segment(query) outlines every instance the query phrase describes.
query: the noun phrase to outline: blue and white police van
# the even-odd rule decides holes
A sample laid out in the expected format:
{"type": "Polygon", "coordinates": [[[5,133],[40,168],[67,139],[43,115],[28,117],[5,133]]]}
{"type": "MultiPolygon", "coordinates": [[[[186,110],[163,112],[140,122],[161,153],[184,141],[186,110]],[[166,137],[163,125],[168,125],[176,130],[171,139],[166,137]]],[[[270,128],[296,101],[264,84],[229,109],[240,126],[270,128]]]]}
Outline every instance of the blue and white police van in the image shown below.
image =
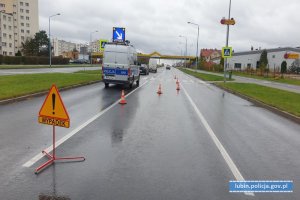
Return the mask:
{"type": "Polygon", "coordinates": [[[140,78],[140,73],[138,64],[137,59],[137,53],[135,48],[127,43],[107,43],[104,50],[103,59],[102,71],[103,73],[102,78],[106,88],[109,87],[109,84],[118,84],[127,85],[131,88],[136,81],[137,86],[139,86],[140,78]]]}

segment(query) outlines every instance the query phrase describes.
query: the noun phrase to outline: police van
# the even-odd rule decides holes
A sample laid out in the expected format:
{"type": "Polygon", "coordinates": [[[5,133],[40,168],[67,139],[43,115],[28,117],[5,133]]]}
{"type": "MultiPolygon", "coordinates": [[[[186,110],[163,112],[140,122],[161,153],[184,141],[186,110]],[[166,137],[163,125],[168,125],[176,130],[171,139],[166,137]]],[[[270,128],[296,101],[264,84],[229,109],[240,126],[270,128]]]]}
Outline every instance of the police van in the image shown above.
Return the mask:
{"type": "Polygon", "coordinates": [[[109,84],[115,84],[128,85],[131,89],[135,81],[137,86],[139,86],[140,78],[140,72],[139,67],[137,61],[137,52],[135,48],[127,42],[128,43],[106,43],[104,51],[103,58],[102,73],[103,71],[102,78],[106,88],[109,87],[109,84]]]}

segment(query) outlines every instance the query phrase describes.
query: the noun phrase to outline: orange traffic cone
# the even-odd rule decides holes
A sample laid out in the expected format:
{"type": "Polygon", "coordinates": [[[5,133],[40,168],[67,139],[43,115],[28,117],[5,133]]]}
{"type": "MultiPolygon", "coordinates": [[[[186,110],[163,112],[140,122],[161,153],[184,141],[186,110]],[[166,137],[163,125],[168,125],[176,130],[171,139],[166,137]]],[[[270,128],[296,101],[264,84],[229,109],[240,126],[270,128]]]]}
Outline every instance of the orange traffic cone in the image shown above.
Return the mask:
{"type": "Polygon", "coordinates": [[[180,89],[180,85],[178,81],[176,90],[179,91],[180,89]]]}
{"type": "Polygon", "coordinates": [[[121,105],[127,104],[125,97],[124,90],[122,90],[121,97],[121,101],[120,99],[119,104],[123,104],[121,105]]]}
{"type": "Polygon", "coordinates": [[[159,84],[159,88],[158,89],[157,94],[161,95],[162,93],[161,84],[159,84]]]}

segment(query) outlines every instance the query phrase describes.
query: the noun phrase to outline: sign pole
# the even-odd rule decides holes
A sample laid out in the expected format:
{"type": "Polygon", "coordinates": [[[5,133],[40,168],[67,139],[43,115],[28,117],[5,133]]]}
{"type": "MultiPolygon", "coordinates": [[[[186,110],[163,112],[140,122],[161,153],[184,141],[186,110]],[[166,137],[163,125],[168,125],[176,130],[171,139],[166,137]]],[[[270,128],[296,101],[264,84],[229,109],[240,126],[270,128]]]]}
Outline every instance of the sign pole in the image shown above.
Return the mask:
{"type": "Polygon", "coordinates": [[[69,128],[70,124],[70,121],[69,116],[66,110],[61,98],[58,90],[55,85],[53,85],[50,90],[43,104],[41,109],[40,109],[38,121],[43,124],[52,125],[53,128],[52,135],[53,142],[52,155],[44,150],[42,152],[44,155],[48,157],[48,161],[44,163],[37,168],[35,170],[35,174],[37,174],[49,166],[55,163],[55,161],[63,161],[61,160],[67,161],[80,162],[85,160],[85,157],[79,156],[81,157],[56,157],[56,144],[55,146],[56,139],[56,135],[55,126],[59,126],[67,128],[69,128]]]}
{"type": "Polygon", "coordinates": [[[52,150],[53,154],[53,158],[55,161],[56,156],[55,158],[55,127],[53,124],[53,152],[52,150]]]}
{"type": "MultiPolygon", "coordinates": [[[[226,70],[227,66],[227,58],[225,58],[224,61],[224,83],[226,83],[226,74],[227,68],[226,70]]],[[[226,43],[226,47],[228,47],[229,39],[229,30],[230,28],[228,23],[227,26],[227,30],[226,43]]],[[[228,19],[230,19],[231,13],[231,0],[230,0],[229,5],[229,15],[228,19]]]]}

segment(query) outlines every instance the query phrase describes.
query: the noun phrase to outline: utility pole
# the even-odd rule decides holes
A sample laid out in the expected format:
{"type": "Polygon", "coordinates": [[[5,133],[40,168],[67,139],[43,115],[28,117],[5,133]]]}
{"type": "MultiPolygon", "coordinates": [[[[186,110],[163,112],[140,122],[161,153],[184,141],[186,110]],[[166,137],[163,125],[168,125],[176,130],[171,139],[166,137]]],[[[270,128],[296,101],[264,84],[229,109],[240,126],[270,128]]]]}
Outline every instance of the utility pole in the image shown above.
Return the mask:
{"type": "MultiPolygon", "coordinates": [[[[226,83],[226,75],[228,62],[226,61],[228,61],[226,57],[224,60],[224,83],[226,83]]],[[[230,26],[231,25],[227,24],[227,28],[226,43],[226,47],[228,47],[229,43],[229,36],[230,26]]],[[[232,18],[231,17],[231,0],[230,0],[229,5],[229,12],[228,19],[232,18]]]]}
{"type": "Polygon", "coordinates": [[[197,26],[198,30],[197,37],[197,42],[196,57],[196,70],[198,67],[199,59],[198,58],[198,54],[199,50],[198,50],[199,36],[199,24],[194,23],[190,22],[187,23],[190,24],[197,26]]]}
{"type": "Polygon", "coordinates": [[[49,65],[51,68],[52,64],[52,51],[51,36],[51,18],[57,16],[61,14],[59,13],[57,13],[57,14],[49,16],[49,65]]]}

